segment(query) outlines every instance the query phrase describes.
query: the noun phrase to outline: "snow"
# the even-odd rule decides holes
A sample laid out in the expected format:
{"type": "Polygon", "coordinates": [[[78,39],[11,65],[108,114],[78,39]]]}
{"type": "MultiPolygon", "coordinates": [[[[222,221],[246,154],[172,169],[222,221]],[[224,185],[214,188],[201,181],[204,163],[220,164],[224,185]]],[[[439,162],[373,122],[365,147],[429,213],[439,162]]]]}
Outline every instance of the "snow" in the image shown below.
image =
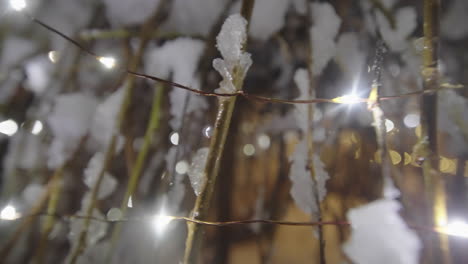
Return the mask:
{"type": "Polygon", "coordinates": [[[463,131],[468,126],[468,117],[466,114],[468,111],[468,103],[466,99],[455,92],[451,90],[444,90],[439,92],[438,97],[439,108],[438,111],[438,129],[446,134],[445,138],[447,146],[451,153],[458,155],[464,155],[466,152],[466,147],[468,136],[463,131]]]}
{"type": "Polygon", "coordinates": [[[318,203],[324,199],[326,195],[326,191],[325,184],[329,177],[323,168],[323,164],[318,155],[313,154],[314,170],[315,176],[317,180],[317,187],[312,177],[311,172],[307,170],[308,164],[308,145],[305,139],[298,143],[292,156],[289,160],[292,162],[289,175],[292,183],[290,193],[298,207],[307,214],[314,215],[318,212],[318,203]],[[318,202],[316,199],[315,190],[317,192],[318,202]]]}
{"type": "MultiPolygon", "coordinates": [[[[108,223],[103,222],[99,221],[90,221],[90,222],[86,238],[86,248],[93,248],[96,243],[107,234],[108,223]]],[[[68,239],[70,242],[73,249],[68,252],[73,252],[73,250],[77,245],[77,238],[80,234],[84,228],[84,223],[85,219],[77,218],[70,218],[70,231],[68,235],[68,239]]],[[[77,215],[84,216],[86,215],[86,212],[89,205],[91,192],[87,192],[82,201],[81,210],[76,213],[77,215]]],[[[105,219],[104,215],[95,207],[92,213],[92,217],[100,219],[105,219]]],[[[71,258],[70,254],[67,258],[71,258]]],[[[65,262],[68,263],[68,261],[65,262]]]]}
{"type": "Polygon", "coordinates": [[[391,50],[395,52],[400,52],[404,50],[408,47],[409,43],[407,40],[408,38],[415,29],[417,24],[417,15],[415,9],[412,7],[404,7],[398,9],[395,14],[396,28],[392,29],[390,24],[385,16],[380,12],[376,13],[378,27],[380,32],[383,39],[391,50]]]}
{"type": "Polygon", "coordinates": [[[126,0],[103,0],[106,9],[106,13],[107,17],[113,25],[117,27],[121,26],[142,24],[145,21],[154,13],[156,9],[159,4],[160,0],[134,0],[130,1],[126,0]]]}
{"type": "Polygon", "coordinates": [[[233,14],[227,18],[222,27],[221,30],[216,39],[217,41],[217,47],[225,61],[226,61],[228,65],[236,65],[244,54],[243,49],[245,44],[247,40],[247,21],[239,14],[233,14]]]}
{"type": "Polygon", "coordinates": [[[206,181],[206,176],[204,172],[209,151],[209,148],[206,147],[198,149],[192,160],[192,162],[189,168],[188,173],[189,178],[193,189],[196,195],[198,196],[201,192],[206,181]]]}
{"type": "Polygon", "coordinates": [[[39,201],[45,191],[45,187],[43,185],[36,183],[29,183],[24,189],[22,193],[22,197],[26,205],[30,208],[37,204],[37,201],[39,201]]]}
{"type": "Polygon", "coordinates": [[[348,32],[340,35],[337,42],[337,50],[335,58],[340,65],[346,76],[345,77],[347,81],[354,81],[354,78],[359,75],[362,68],[365,62],[365,54],[359,47],[359,42],[358,35],[352,32],[348,32]]]}
{"type": "Polygon", "coordinates": [[[54,107],[47,120],[47,122],[54,136],[53,141],[49,150],[49,157],[48,164],[49,168],[55,168],[59,166],[68,159],[78,146],[83,136],[85,136],[90,126],[93,115],[97,105],[97,101],[94,97],[80,93],[71,93],[57,96],[54,107]]]}
{"type": "Polygon", "coordinates": [[[49,83],[50,77],[50,73],[51,75],[53,69],[52,65],[46,56],[40,56],[32,59],[27,62],[25,66],[25,70],[27,75],[27,88],[36,93],[39,94],[45,91],[49,83]]]}
{"type": "Polygon", "coordinates": [[[456,0],[452,1],[441,21],[441,31],[443,36],[448,38],[452,40],[460,40],[468,35],[468,25],[462,22],[466,20],[466,15],[468,12],[468,1],[464,0],[456,0]]]}
{"type": "Polygon", "coordinates": [[[1,60],[1,67],[2,71],[11,67],[16,63],[20,62],[20,60],[31,54],[35,49],[36,46],[35,43],[27,39],[14,36],[6,38],[3,44],[1,60]]]}
{"type": "MultiPolygon", "coordinates": [[[[109,96],[102,102],[98,105],[92,121],[90,132],[92,145],[95,146],[95,149],[100,150],[106,149],[114,132],[118,132],[118,128],[116,127],[117,119],[121,106],[124,95],[125,89],[121,87],[109,96]]],[[[119,152],[123,144],[123,140],[120,136],[117,145],[117,152],[119,152]]]]}
{"type": "Polygon", "coordinates": [[[266,40],[274,33],[279,31],[283,27],[285,20],[285,16],[291,1],[283,0],[256,0],[252,14],[251,20],[250,31],[250,35],[255,38],[262,40],[266,40]]]}
{"type": "MultiPolygon", "coordinates": [[[[151,49],[147,52],[148,62],[145,67],[145,71],[151,74],[168,79],[172,73],[172,77],[175,82],[197,89],[199,85],[199,79],[195,76],[199,60],[204,48],[204,44],[202,41],[189,38],[179,38],[174,40],[166,42],[163,46],[151,49]]],[[[184,113],[184,106],[188,95],[190,97],[185,114],[191,113],[207,109],[207,104],[205,98],[191,94],[190,92],[177,88],[173,88],[170,92],[169,98],[171,103],[170,112],[172,117],[170,121],[171,128],[175,131],[179,131],[181,127],[184,113]]]]}
{"type": "MultiPolygon", "coordinates": [[[[306,69],[297,69],[294,75],[294,80],[299,90],[299,96],[295,99],[300,100],[305,100],[310,99],[309,90],[309,82],[308,73],[306,69]]],[[[308,125],[308,106],[301,104],[297,104],[293,106],[295,108],[294,112],[294,116],[296,120],[297,125],[303,133],[305,135],[308,131],[309,126],[308,125]]]]}
{"type": "Polygon", "coordinates": [[[353,262],[361,264],[372,264],[376,263],[387,264],[414,264],[419,263],[419,251],[421,248],[421,244],[415,232],[408,228],[398,212],[402,206],[396,201],[388,198],[384,198],[370,203],[366,205],[353,209],[348,212],[347,216],[353,228],[351,237],[343,247],[344,251],[353,262]]]}
{"type": "MultiPolygon", "coordinates": [[[[84,181],[87,186],[91,189],[95,188],[99,175],[103,167],[104,163],[104,153],[98,152],[93,155],[89,162],[87,167],[84,171],[84,181]]],[[[109,173],[105,171],[98,193],[98,199],[103,199],[107,197],[115,190],[117,186],[117,182],[115,178],[109,173]]]]}
{"type": "Polygon", "coordinates": [[[221,54],[223,59],[218,58],[213,61],[213,67],[219,72],[223,79],[220,83],[220,88],[216,90],[216,92],[225,93],[234,93],[237,89],[233,82],[235,77],[239,78],[243,80],[252,63],[251,55],[243,50],[247,39],[247,22],[240,14],[233,14],[227,18],[222,27],[220,32],[217,37],[217,47],[221,54]],[[239,67],[240,76],[234,76],[234,67],[239,67]]]}
{"type": "Polygon", "coordinates": [[[226,5],[228,4],[226,0],[174,0],[172,3],[171,12],[164,26],[165,30],[178,32],[182,34],[199,34],[205,36],[207,36],[221,14],[226,5]]]}
{"type": "Polygon", "coordinates": [[[334,40],[338,33],[341,25],[341,20],[335,11],[332,5],[328,3],[312,3],[311,5],[313,24],[310,30],[313,60],[312,71],[315,77],[316,76],[320,75],[323,70],[327,65],[330,60],[336,53],[336,44],[334,40]]]}

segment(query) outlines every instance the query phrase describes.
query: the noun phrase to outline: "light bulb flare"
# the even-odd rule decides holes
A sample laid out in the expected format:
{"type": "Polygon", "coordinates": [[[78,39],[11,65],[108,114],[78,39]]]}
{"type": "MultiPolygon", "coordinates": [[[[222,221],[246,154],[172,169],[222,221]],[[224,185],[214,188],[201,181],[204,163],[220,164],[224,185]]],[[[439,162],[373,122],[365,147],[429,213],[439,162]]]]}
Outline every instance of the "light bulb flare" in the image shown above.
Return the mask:
{"type": "Polygon", "coordinates": [[[116,63],[116,59],[112,57],[98,57],[99,62],[104,65],[107,69],[111,69],[115,67],[116,63]]]}
{"type": "Polygon", "coordinates": [[[11,0],[9,1],[10,5],[14,10],[19,12],[25,9],[27,5],[25,1],[26,0],[11,0]]]}

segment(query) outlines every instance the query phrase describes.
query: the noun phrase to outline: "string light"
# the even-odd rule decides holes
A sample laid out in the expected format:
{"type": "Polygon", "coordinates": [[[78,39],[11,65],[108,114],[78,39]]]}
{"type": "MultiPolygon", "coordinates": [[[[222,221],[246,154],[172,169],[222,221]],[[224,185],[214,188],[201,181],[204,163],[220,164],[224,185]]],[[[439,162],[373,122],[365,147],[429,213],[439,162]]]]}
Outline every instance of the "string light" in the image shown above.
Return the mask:
{"type": "Polygon", "coordinates": [[[468,225],[466,222],[459,220],[455,220],[441,227],[437,228],[439,232],[446,233],[444,234],[461,237],[468,238],[468,225]]]}
{"type": "Polygon", "coordinates": [[[8,136],[12,136],[13,135],[17,132],[18,128],[18,127],[17,123],[13,120],[12,119],[8,119],[8,120],[1,122],[0,123],[0,133],[2,133],[8,136]]]}
{"type": "Polygon", "coordinates": [[[346,104],[350,105],[359,103],[366,102],[367,100],[363,98],[361,98],[354,94],[350,94],[346,95],[338,97],[332,99],[332,102],[342,104],[346,104]]]}
{"type": "Polygon", "coordinates": [[[13,220],[17,219],[22,216],[16,211],[16,208],[11,205],[7,205],[6,207],[1,210],[0,215],[0,219],[5,220],[13,220]]]}
{"type": "Polygon", "coordinates": [[[104,65],[107,69],[111,69],[115,67],[116,63],[116,59],[112,57],[98,57],[99,62],[104,65]]]}
{"type": "Polygon", "coordinates": [[[165,214],[165,211],[163,207],[160,211],[160,213],[155,216],[154,217],[152,223],[153,227],[157,233],[157,234],[161,234],[167,227],[171,221],[175,219],[175,217],[169,216],[165,214]]]}
{"type": "Polygon", "coordinates": [[[23,0],[11,0],[9,1],[10,5],[14,10],[19,12],[25,9],[27,5],[25,1],[23,0]]]}

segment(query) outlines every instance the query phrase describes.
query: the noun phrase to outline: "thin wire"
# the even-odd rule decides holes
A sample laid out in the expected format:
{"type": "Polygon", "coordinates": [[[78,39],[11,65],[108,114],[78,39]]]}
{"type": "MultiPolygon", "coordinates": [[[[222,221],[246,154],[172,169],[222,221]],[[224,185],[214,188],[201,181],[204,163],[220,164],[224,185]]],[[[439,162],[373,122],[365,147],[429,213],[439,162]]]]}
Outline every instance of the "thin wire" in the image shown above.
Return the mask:
{"type": "MultiPolygon", "coordinates": [[[[277,220],[259,219],[240,220],[232,221],[205,221],[182,216],[164,216],[169,222],[178,220],[181,221],[190,222],[202,225],[219,227],[240,225],[255,224],[280,225],[287,226],[305,227],[318,226],[352,226],[348,221],[328,221],[306,222],[284,221],[277,220]]],[[[124,218],[116,220],[111,220],[92,216],[74,215],[65,215],[42,213],[39,213],[26,215],[10,220],[2,220],[8,222],[23,220],[28,218],[41,217],[39,216],[48,217],[54,217],[62,221],[69,221],[72,219],[77,219],[88,220],[106,223],[133,222],[151,222],[155,221],[155,217],[133,218],[124,218]]],[[[427,227],[408,223],[407,226],[412,229],[426,231],[436,233],[443,233],[440,227],[427,227]]]]}
{"type": "MultiPolygon", "coordinates": [[[[333,99],[317,98],[305,100],[295,100],[281,99],[249,94],[241,90],[234,93],[227,93],[205,92],[171,81],[150,75],[133,71],[126,68],[122,68],[123,72],[133,75],[137,77],[168,84],[174,87],[198,94],[199,95],[210,97],[224,97],[241,96],[247,99],[272,103],[289,104],[303,104],[326,103],[344,104],[342,102],[338,102],[333,99]]],[[[94,57],[98,60],[104,57],[102,57],[88,49],[77,41],[35,17],[25,12],[23,14],[33,21],[33,22],[58,35],[89,55],[94,57]]],[[[379,97],[380,100],[386,100],[395,99],[419,95],[427,93],[433,93],[439,90],[421,90],[404,94],[385,96],[379,97]]],[[[370,100],[363,98],[356,103],[366,103],[370,100]]]]}

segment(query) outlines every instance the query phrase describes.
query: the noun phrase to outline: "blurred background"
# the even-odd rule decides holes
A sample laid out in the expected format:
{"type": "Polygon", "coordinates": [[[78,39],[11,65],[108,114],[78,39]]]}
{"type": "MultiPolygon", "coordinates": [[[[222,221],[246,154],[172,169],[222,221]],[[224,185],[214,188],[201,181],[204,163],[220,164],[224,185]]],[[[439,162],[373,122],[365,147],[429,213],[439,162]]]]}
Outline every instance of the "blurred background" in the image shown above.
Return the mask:
{"type": "MultiPolygon", "coordinates": [[[[252,219],[266,219],[296,222],[323,221],[349,221],[349,212],[377,201],[387,201],[398,207],[387,211],[370,211],[364,214],[364,235],[352,240],[353,230],[348,225],[304,226],[286,226],[260,223],[205,227],[198,263],[337,263],[465,263],[468,234],[467,213],[468,106],[464,84],[468,83],[468,26],[464,21],[468,12],[468,0],[446,0],[437,5],[432,43],[440,45],[434,61],[438,83],[435,103],[429,106],[421,100],[428,68],[422,59],[429,48],[424,40],[424,3],[438,1],[366,0],[359,1],[255,0],[253,6],[245,51],[251,54],[253,63],[245,77],[242,88],[247,94],[290,100],[321,98],[340,101],[305,105],[276,103],[237,96],[220,163],[207,221],[232,221],[252,219]],[[378,70],[379,96],[396,96],[380,102],[388,162],[382,162],[383,146],[379,142],[372,110],[358,100],[369,97],[378,70]],[[437,120],[429,130],[437,137],[433,172],[438,180],[432,183],[425,182],[423,164],[430,159],[422,150],[429,140],[423,114],[437,120]],[[446,201],[438,206],[448,213],[444,223],[432,218],[432,200],[435,196],[446,201]],[[383,166],[400,194],[388,198],[383,166]],[[439,236],[432,225],[442,225],[439,230],[451,236],[439,236]],[[398,226],[404,230],[400,238],[392,230],[398,226]]],[[[127,70],[154,76],[205,92],[212,92],[220,86],[221,76],[212,66],[213,59],[221,57],[216,38],[228,16],[241,11],[242,0],[1,0],[0,8],[0,263],[182,263],[188,227],[183,220],[172,220],[166,216],[197,216],[190,213],[206,181],[203,171],[212,140],[216,137],[214,124],[222,99],[202,96],[173,86],[167,82],[157,82],[130,74],[127,70]],[[59,34],[67,35],[80,44],[81,49],[59,34]]]]}

